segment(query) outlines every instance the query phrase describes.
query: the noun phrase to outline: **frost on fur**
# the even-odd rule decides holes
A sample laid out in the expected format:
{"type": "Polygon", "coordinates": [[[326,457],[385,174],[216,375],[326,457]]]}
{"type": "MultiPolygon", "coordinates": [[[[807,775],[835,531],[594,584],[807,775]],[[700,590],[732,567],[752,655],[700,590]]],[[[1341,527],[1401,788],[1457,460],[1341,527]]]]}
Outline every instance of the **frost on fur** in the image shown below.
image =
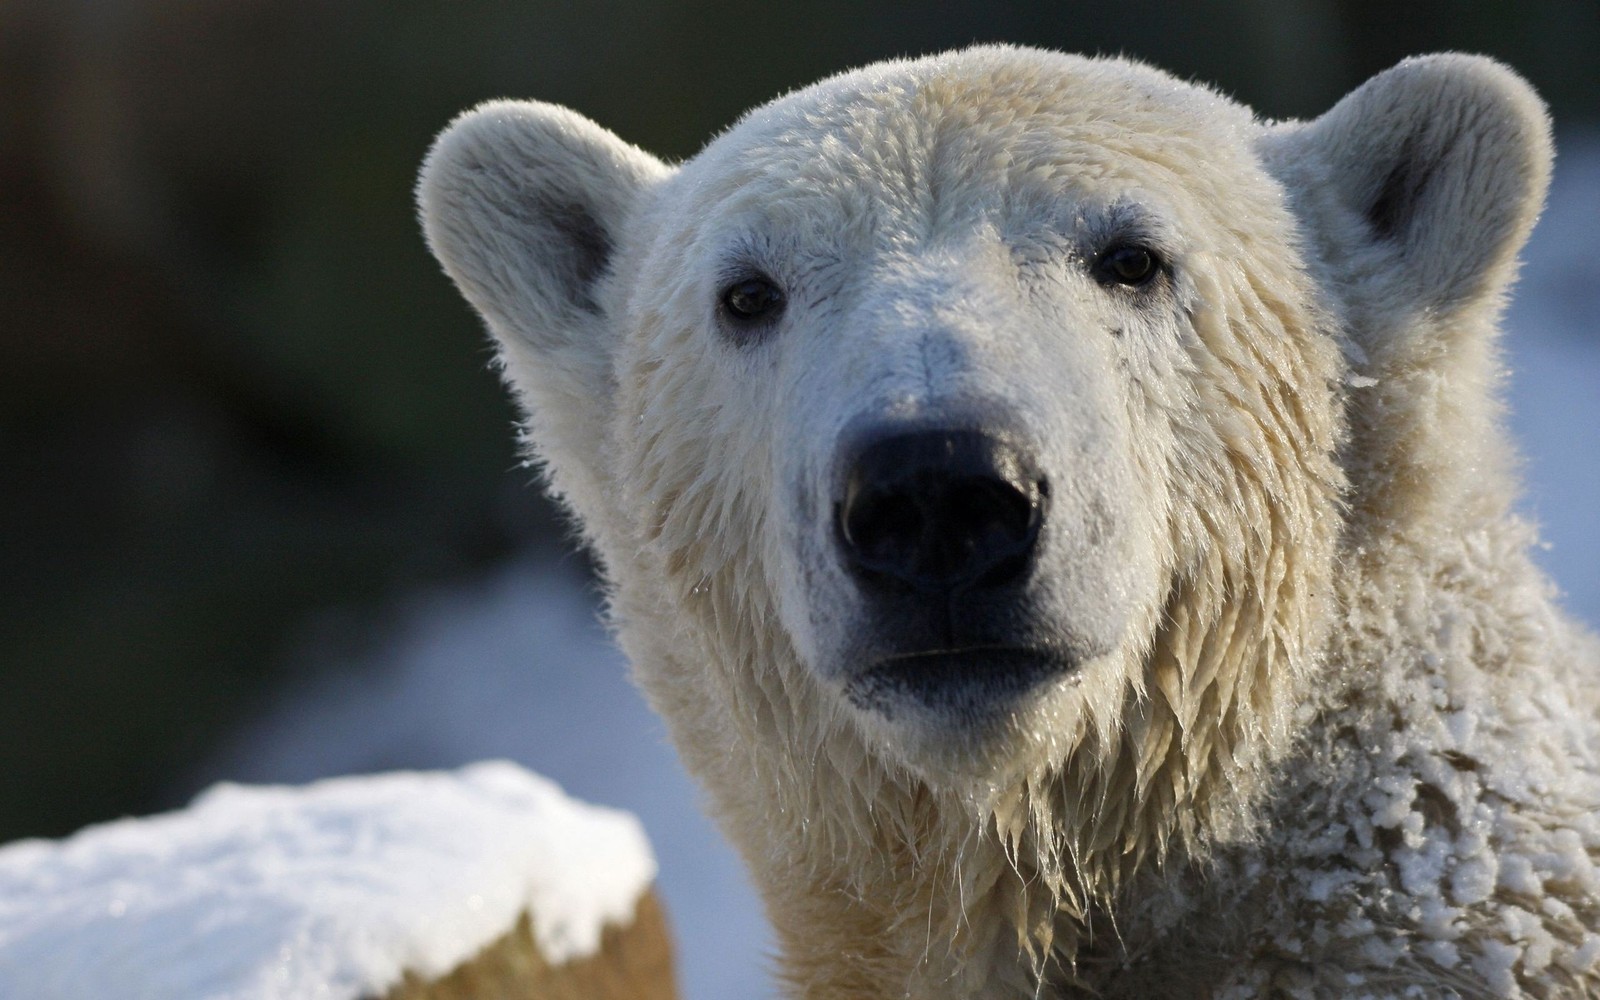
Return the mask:
{"type": "Polygon", "coordinates": [[[1400,63],[1312,122],[1264,123],[1222,97],[1134,63],[982,47],[846,73],[758,108],[685,164],[671,169],[560,107],[500,102],[467,115],[440,137],[418,188],[430,244],[496,336],[534,448],[608,569],[612,619],[639,679],[761,888],[783,945],[781,975],[799,997],[1600,997],[1600,749],[1595,642],[1561,615],[1526,553],[1533,534],[1509,512],[1516,483],[1496,394],[1498,313],[1547,185],[1551,152],[1543,107],[1522,80],[1488,59],[1447,54],[1400,63]]]}

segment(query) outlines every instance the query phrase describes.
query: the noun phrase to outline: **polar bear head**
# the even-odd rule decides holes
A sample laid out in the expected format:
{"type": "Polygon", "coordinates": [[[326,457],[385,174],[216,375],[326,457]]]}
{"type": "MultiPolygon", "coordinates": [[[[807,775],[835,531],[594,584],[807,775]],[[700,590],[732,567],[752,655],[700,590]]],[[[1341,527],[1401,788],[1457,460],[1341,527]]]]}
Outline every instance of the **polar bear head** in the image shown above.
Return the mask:
{"type": "Polygon", "coordinates": [[[491,330],[526,417],[526,440],[604,563],[619,633],[647,692],[763,882],[837,877],[857,891],[908,857],[930,869],[990,838],[1043,902],[1018,889],[1013,924],[1049,927],[1036,911],[1112,891],[1148,858],[1244,829],[1264,769],[1290,745],[1294,711],[1323,648],[1341,539],[1371,491],[1417,509],[1432,486],[1394,473],[1421,431],[1353,411],[1352,397],[1372,381],[1483,355],[1451,331],[1485,328],[1539,204],[1549,157],[1542,109],[1525,84],[1491,61],[1451,55],[1410,61],[1376,78],[1314,123],[1263,123],[1229,100],[1136,63],[986,47],[850,72],[756,109],[688,162],[670,167],[570,111],[544,104],[493,102],[462,116],[435,144],[419,188],[429,244],[491,330]]]}

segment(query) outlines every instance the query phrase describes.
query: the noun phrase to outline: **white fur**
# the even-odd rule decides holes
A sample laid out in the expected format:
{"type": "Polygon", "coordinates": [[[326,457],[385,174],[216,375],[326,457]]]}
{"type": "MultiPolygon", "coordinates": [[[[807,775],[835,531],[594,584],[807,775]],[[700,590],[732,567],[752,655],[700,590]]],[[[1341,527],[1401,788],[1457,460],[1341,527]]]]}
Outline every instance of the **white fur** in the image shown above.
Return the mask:
{"type": "Polygon", "coordinates": [[[668,168],[563,108],[499,102],[462,116],[434,146],[418,189],[430,245],[491,327],[528,418],[528,439],[605,564],[619,636],[645,689],[761,887],[783,946],[782,975],[803,997],[1256,996],[1576,997],[1600,995],[1600,750],[1594,642],[1560,616],[1525,552],[1533,534],[1509,512],[1515,477],[1497,406],[1495,328],[1517,253],[1543,200],[1551,155],[1543,106],[1517,76],[1481,57],[1439,56],[1402,62],[1311,123],[1264,124],[1223,98],[1134,63],[986,47],[849,72],[756,110],[680,168],[668,168]],[[1054,489],[1026,599],[1083,661],[987,726],[930,712],[873,713],[844,697],[843,683],[876,630],[830,533],[840,443],[864,421],[992,422],[1029,447],[1054,489]],[[731,275],[770,274],[788,296],[782,318],[758,334],[732,329],[716,304],[731,275]],[[1171,264],[1161,281],[1140,292],[1091,280],[1093,256],[1131,232],[1171,264]]]}

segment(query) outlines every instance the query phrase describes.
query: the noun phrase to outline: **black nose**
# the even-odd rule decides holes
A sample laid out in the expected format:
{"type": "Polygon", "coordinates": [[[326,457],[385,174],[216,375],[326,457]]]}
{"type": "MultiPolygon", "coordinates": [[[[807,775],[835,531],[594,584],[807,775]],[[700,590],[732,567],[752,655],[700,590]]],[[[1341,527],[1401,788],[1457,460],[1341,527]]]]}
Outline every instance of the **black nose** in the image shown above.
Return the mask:
{"type": "Polygon", "coordinates": [[[923,430],[896,434],[867,443],[847,462],[841,498],[835,508],[836,533],[847,561],[860,581],[879,588],[939,595],[1007,583],[1023,573],[1038,535],[1048,498],[1048,485],[1026,453],[1005,441],[974,431],[923,430]]]}

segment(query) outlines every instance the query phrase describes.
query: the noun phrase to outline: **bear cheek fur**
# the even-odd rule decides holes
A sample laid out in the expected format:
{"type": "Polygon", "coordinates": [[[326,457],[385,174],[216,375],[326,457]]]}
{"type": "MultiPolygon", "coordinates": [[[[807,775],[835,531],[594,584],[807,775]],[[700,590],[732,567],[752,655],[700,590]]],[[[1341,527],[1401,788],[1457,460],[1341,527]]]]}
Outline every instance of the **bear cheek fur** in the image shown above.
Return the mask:
{"type": "Polygon", "coordinates": [[[761,828],[771,807],[762,790],[784,780],[795,749],[813,739],[799,730],[813,714],[810,684],[774,618],[775,601],[766,568],[780,560],[768,514],[774,426],[767,379],[760,377],[749,354],[727,350],[712,339],[716,335],[717,270],[703,265],[718,251],[715,225],[683,204],[693,177],[664,184],[636,231],[625,259],[632,291],[620,307],[617,394],[612,428],[615,506],[623,514],[612,569],[612,618],[640,685],[669,728],[686,764],[712,794],[711,806],[750,855],[750,840],[737,831],[761,828]]]}

